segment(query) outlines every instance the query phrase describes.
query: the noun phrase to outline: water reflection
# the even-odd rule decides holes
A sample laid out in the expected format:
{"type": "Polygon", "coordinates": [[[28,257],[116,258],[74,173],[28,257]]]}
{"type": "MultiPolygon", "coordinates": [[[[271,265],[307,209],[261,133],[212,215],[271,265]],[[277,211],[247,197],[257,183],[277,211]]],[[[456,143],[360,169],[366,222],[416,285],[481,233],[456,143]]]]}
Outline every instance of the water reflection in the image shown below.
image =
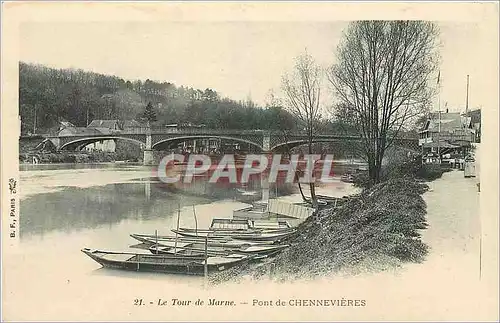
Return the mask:
{"type": "Polygon", "coordinates": [[[173,213],[180,207],[209,203],[211,200],[206,198],[173,193],[166,190],[158,184],[148,182],[141,184],[136,183],[130,184],[112,184],[104,186],[85,188],[66,188],[61,191],[34,195],[21,201],[20,232],[21,239],[26,235],[41,234],[55,230],[70,232],[78,231],[82,229],[92,229],[106,224],[113,225],[124,219],[145,220],[164,217],[173,213]]]}
{"type": "MultiPolygon", "coordinates": [[[[153,177],[131,179],[130,175],[123,182],[105,185],[80,188],[71,186],[54,192],[40,190],[44,193],[30,195],[21,200],[20,233],[21,239],[35,235],[43,235],[49,232],[58,231],[69,233],[106,226],[110,230],[123,220],[133,220],[138,226],[145,221],[158,220],[169,223],[179,207],[189,207],[224,200],[228,200],[249,203],[263,198],[267,199],[290,194],[295,187],[293,184],[267,185],[263,188],[260,180],[252,181],[244,185],[224,183],[209,183],[207,178],[200,178],[188,184],[179,183],[173,184],[166,184],[153,177]]],[[[43,172],[29,171],[29,180],[35,185],[43,179],[44,183],[64,183],[71,179],[67,172],[62,174],[57,170],[76,169],[111,168],[98,172],[88,171],[89,176],[105,177],[114,173],[120,178],[124,174],[118,171],[125,169],[139,173],[147,167],[115,164],[73,164],[71,165],[21,165],[26,168],[32,168],[43,172]]],[[[222,214],[207,209],[206,214],[208,218],[232,216],[232,209],[225,210],[222,214]]],[[[337,174],[343,173],[347,167],[338,164],[335,168],[337,174]]],[[[79,176],[86,176],[87,171],[78,170],[79,176]]],[[[194,221],[185,223],[194,226],[194,221]]]]}
{"type": "MultiPolygon", "coordinates": [[[[129,233],[172,234],[171,229],[176,227],[178,213],[181,227],[192,227],[205,228],[209,226],[212,218],[232,217],[232,211],[246,206],[243,202],[262,199],[261,182],[253,182],[243,186],[211,184],[201,180],[184,186],[169,186],[158,181],[151,170],[142,166],[116,165],[33,165],[33,167],[26,166],[20,177],[21,196],[20,215],[20,226],[21,248],[6,255],[2,269],[9,274],[6,281],[16,292],[9,295],[12,313],[33,315],[19,319],[37,320],[42,312],[48,320],[63,316],[71,320],[81,319],[82,304],[89,308],[102,308],[102,312],[91,312],[100,314],[109,312],[109,305],[128,303],[136,297],[161,297],[191,291],[199,293],[204,281],[199,277],[100,269],[100,265],[82,253],[81,249],[86,247],[114,251],[138,252],[128,247],[136,242],[129,233]],[[58,291],[47,297],[47,291],[58,291]],[[79,317],[67,314],[78,313],[79,317]],[[196,213],[196,222],[194,216],[193,205],[196,213]],[[148,291],[141,294],[136,291],[148,291]]],[[[283,196],[288,194],[285,187],[275,187],[270,184],[269,193],[271,199],[277,194],[285,200],[300,200],[300,196],[283,196]]],[[[332,187],[332,193],[337,193],[336,187],[332,187]]],[[[289,220],[292,225],[297,224],[289,220]]]]}
{"type": "Polygon", "coordinates": [[[82,164],[74,163],[67,163],[69,164],[61,163],[56,164],[19,164],[19,171],[30,171],[51,170],[74,169],[113,169],[128,170],[126,169],[135,170],[138,168],[148,168],[152,169],[152,167],[144,166],[139,163],[106,163],[88,164],[80,163],[82,164]]]}

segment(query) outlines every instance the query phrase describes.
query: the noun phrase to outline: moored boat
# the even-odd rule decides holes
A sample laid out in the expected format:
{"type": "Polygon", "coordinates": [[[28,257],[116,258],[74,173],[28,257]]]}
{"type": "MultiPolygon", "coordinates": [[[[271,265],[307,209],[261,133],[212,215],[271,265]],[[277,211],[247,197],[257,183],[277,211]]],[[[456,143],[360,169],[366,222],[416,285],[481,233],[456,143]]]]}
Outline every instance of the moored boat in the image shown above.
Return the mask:
{"type": "Polygon", "coordinates": [[[180,227],[182,228],[178,228],[178,231],[190,232],[202,234],[210,233],[214,233],[213,237],[216,239],[216,237],[223,237],[242,234],[256,234],[265,233],[269,234],[280,233],[290,232],[295,230],[295,228],[290,228],[268,229],[248,229],[242,230],[244,229],[238,230],[239,229],[234,230],[228,229],[224,230],[204,229],[186,228],[180,227]]]}
{"type": "MultiPolygon", "coordinates": [[[[205,261],[205,256],[196,258],[165,254],[144,254],[95,250],[85,248],[80,250],[103,267],[109,268],[136,271],[159,272],[173,274],[200,275],[204,275],[205,261]]],[[[206,258],[206,265],[208,273],[221,271],[232,267],[252,259],[252,256],[236,255],[222,256],[210,256],[206,258]]]]}
{"type": "MultiPolygon", "coordinates": [[[[236,254],[265,256],[279,252],[288,247],[288,245],[248,245],[248,244],[237,246],[231,246],[207,244],[206,251],[208,255],[223,255],[236,254]]],[[[187,243],[171,244],[165,245],[163,244],[145,243],[131,246],[133,248],[148,249],[151,253],[156,254],[189,255],[187,256],[199,255],[203,256],[205,253],[205,243],[187,243]]]]}
{"type": "Polygon", "coordinates": [[[290,224],[286,221],[279,220],[275,221],[269,220],[256,220],[228,218],[214,218],[210,227],[210,230],[261,230],[265,230],[269,231],[287,229],[291,228],[290,224]]]}
{"type": "Polygon", "coordinates": [[[294,229],[288,229],[283,231],[269,232],[234,232],[236,231],[221,232],[205,230],[200,232],[199,230],[195,231],[189,230],[178,230],[172,229],[173,232],[186,237],[208,237],[209,239],[213,238],[222,237],[226,236],[236,240],[257,241],[269,241],[276,242],[286,238],[290,236],[297,231],[294,229]]]}
{"type": "MultiPolygon", "coordinates": [[[[192,236],[173,236],[145,234],[130,234],[131,237],[141,242],[150,243],[157,243],[166,245],[175,243],[175,241],[183,243],[189,243],[200,242],[205,243],[206,239],[204,236],[200,236],[196,235],[192,236]]],[[[235,240],[228,236],[221,235],[209,238],[207,242],[210,245],[222,244],[228,246],[253,245],[271,244],[273,242],[262,241],[258,242],[254,241],[235,240]]]]}

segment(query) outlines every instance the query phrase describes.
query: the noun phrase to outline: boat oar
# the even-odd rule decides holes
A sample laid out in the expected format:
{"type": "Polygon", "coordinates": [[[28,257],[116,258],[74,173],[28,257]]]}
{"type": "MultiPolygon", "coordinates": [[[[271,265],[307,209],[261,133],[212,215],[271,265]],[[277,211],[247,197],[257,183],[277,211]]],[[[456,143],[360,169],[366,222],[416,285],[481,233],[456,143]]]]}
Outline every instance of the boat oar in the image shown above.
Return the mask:
{"type": "Polygon", "coordinates": [[[205,286],[206,287],[207,287],[208,279],[208,237],[206,237],[205,240],[205,255],[204,268],[205,286]]]}
{"type": "MultiPolygon", "coordinates": [[[[197,237],[197,230],[198,226],[196,213],[195,210],[195,205],[191,206],[193,207],[193,213],[195,221],[195,233],[197,237]]],[[[178,227],[177,229],[179,229],[178,227]]]]}
{"type": "Polygon", "coordinates": [[[158,230],[155,230],[156,247],[156,253],[158,253],[158,230]]]}
{"type": "MultiPolygon", "coordinates": [[[[177,230],[179,230],[180,213],[180,203],[179,206],[178,210],[177,223],[177,230]]],[[[177,240],[178,234],[176,231],[176,236],[174,250],[176,254],[177,246],[177,240]]]]}

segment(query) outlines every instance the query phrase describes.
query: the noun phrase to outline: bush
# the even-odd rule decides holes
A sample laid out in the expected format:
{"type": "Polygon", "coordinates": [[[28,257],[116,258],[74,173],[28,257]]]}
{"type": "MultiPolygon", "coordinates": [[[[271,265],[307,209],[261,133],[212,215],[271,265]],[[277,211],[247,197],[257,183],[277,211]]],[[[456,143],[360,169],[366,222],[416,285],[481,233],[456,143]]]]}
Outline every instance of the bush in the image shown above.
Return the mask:
{"type": "Polygon", "coordinates": [[[76,162],[79,163],[88,163],[90,160],[89,155],[85,154],[79,154],[75,156],[76,158],[76,162]]]}
{"type": "Polygon", "coordinates": [[[424,164],[417,170],[415,174],[416,178],[422,179],[430,181],[437,179],[441,177],[443,173],[451,171],[451,167],[444,167],[438,164],[424,164]]]}
{"type": "MultiPolygon", "coordinates": [[[[393,179],[420,179],[430,181],[440,178],[442,174],[452,170],[449,166],[434,164],[422,164],[420,156],[415,158],[398,164],[392,163],[384,166],[381,171],[380,178],[380,183],[393,179]]],[[[354,178],[354,184],[356,187],[367,188],[369,187],[369,179],[368,172],[356,174],[354,178]]]]}
{"type": "MultiPolygon", "coordinates": [[[[35,155],[39,158],[39,163],[88,163],[107,162],[111,162],[116,160],[116,153],[111,152],[93,151],[88,153],[78,152],[72,152],[63,151],[59,152],[40,152],[35,155]]],[[[20,162],[31,162],[31,155],[26,153],[24,154],[20,154],[19,157],[20,162]]]]}
{"type": "Polygon", "coordinates": [[[133,143],[123,140],[117,140],[116,143],[116,160],[129,160],[136,161],[140,160],[143,156],[143,153],[141,147],[133,143]]]}
{"type": "Polygon", "coordinates": [[[366,188],[370,186],[369,185],[370,181],[368,172],[364,172],[360,173],[354,174],[353,179],[353,185],[356,187],[362,188],[366,188]]]}
{"type": "Polygon", "coordinates": [[[89,155],[89,162],[95,162],[93,163],[104,162],[111,162],[115,160],[116,160],[116,153],[112,152],[94,151],[92,151],[89,155]]]}

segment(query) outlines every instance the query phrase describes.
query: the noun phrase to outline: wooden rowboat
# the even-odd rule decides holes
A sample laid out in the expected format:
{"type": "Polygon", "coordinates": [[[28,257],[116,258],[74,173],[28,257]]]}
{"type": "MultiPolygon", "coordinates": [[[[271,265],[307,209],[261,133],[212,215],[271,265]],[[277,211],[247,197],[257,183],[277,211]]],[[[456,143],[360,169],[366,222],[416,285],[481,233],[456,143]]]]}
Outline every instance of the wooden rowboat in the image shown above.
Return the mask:
{"type": "Polygon", "coordinates": [[[212,230],[230,230],[263,230],[270,231],[287,229],[291,228],[290,224],[286,221],[258,221],[246,219],[214,218],[211,225],[209,229],[212,230]]]}
{"type": "MultiPolygon", "coordinates": [[[[216,245],[208,243],[206,247],[208,255],[220,255],[225,256],[232,254],[253,255],[264,256],[278,253],[279,252],[288,247],[288,245],[251,245],[229,246],[218,244],[216,245]]],[[[205,253],[205,243],[182,243],[156,244],[152,242],[150,243],[143,243],[131,246],[133,248],[146,249],[155,254],[187,255],[191,256],[195,255],[203,256],[205,253]]]]}
{"type": "Polygon", "coordinates": [[[232,237],[232,235],[251,234],[259,234],[263,233],[268,234],[277,234],[289,232],[292,232],[296,230],[295,228],[269,229],[258,229],[236,230],[221,230],[205,229],[183,228],[182,227],[178,229],[178,231],[198,233],[198,236],[202,236],[208,233],[215,233],[211,236],[215,239],[219,237],[232,237]]]}
{"type": "MultiPolygon", "coordinates": [[[[204,275],[205,257],[196,258],[173,255],[159,255],[104,251],[85,248],[81,251],[104,267],[108,268],[135,271],[159,272],[173,274],[200,275],[204,275]]],[[[252,257],[239,255],[230,255],[225,257],[214,256],[206,258],[207,264],[207,271],[210,273],[221,271],[243,263],[253,258],[252,257]]]]}
{"type": "MultiPolygon", "coordinates": [[[[246,255],[250,255],[255,256],[260,259],[276,254],[289,246],[285,245],[278,245],[276,246],[272,246],[258,247],[252,246],[244,248],[234,250],[230,250],[222,248],[216,249],[213,248],[207,249],[207,255],[227,256],[231,254],[246,255]]],[[[186,246],[182,248],[168,247],[161,247],[154,245],[149,247],[150,252],[154,254],[186,255],[197,256],[203,256],[205,253],[203,246],[194,244],[191,246],[186,246]]]]}
{"type": "Polygon", "coordinates": [[[210,239],[220,237],[229,237],[236,240],[257,241],[268,241],[277,242],[286,238],[290,236],[296,232],[293,228],[285,231],[273,232],[236,232],[232,231],[224,232],[211,231],[205,230],[203,233],[198,230],[195,231],[179,230],[172,229],[173,232],[186,237],[207,237],[210,239]]]}
{"type": "MultiPolygon", "coordinates": [[[[143,234],[130,234],[131,237],[141,242],[148,243],[154,243],[165,244],[167,245],[176,241],[182,243],[194,243],[198,242],[205,243],[205,236],[193,236],[189,237],[185,236],[174,236],[143,234]]],[[[272,241],[255,241],[235,240],[230,237],[221,235],[221,236],[212,237],[208,239],[208,244],[211,245],[239,246],[244,245],[255,245],[272,244],[272,241]]]]}
{"type": "MultiPolygon", "coordinates": [[[[176,248],[174,247],[167,247],[162,245],[146,243],[145,242],[129,246],[132,248],[146,250],[153,254],[157,254],[168,255],[173,257],[177,256],[185,258],[204,259],[205,255],[204,249],[203,252],[197,250],[193,250],[188,248],[184,248],[180,246],[176,248]],[[171,252],[166,252],[167,249],[172,249],[171,252]]],[[[221,252],[207,251],[207,256],[226,256],[232,254],[229,252],[221,252]]]]}

